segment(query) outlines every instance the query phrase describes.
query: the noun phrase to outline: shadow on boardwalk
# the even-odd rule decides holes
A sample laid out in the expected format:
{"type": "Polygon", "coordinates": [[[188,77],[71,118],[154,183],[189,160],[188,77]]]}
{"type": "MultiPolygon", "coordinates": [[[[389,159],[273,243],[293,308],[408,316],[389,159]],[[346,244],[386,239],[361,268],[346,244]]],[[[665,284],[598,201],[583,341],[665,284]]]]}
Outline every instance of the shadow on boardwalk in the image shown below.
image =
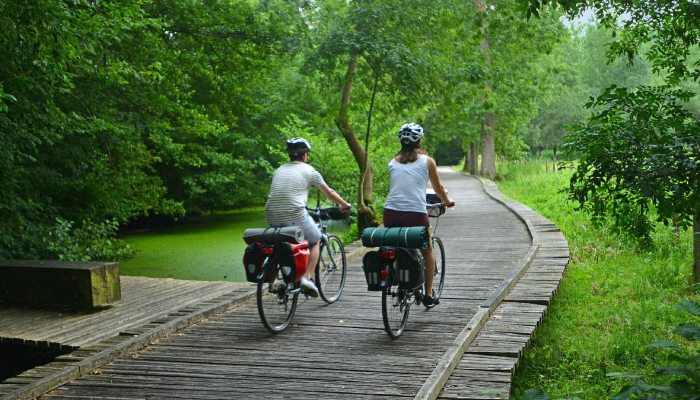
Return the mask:
{"type": "MultiPolygon", "coordinates": [[[[341,398],[356,399],[384,397],[414,398],[437,370],[456,338],[476,315],[484,315],[483,327],[472,341],[441,392],[431,393],[442,398],[482,399],[498,397],[474,390],[484,388],[499,390],[507,399],[512,372],[534,329],[544,313],[568,260],[568,246],[556,227],[524,206],[511,202],[521,215],[527,215],[532,227],[542,234],[541,249],[528,270],[492,313],[484,313],[482,305],[492,296],[527,255],[533,240],[526,225],[517,215],[485,193],[480,180],[441,169],[442,179],[458,206],[441,217],[437,231],[446,246],[447,274],[441,304],[433,309],[413,308],[406,331],[398,340],[391,340],[382,329],[381,296],[375,292],[367,292],[360,259],[350,262],[346,287],[340,300],[330,306],[314,298],[300,305],[290,328],[277,335],[269,334],[261,324],[254,301],[244,304],[164,338],[141,350],[99,368],[99,373],[81,377],[41,397],[48,399],[75,398],[197,398],[201,399],[262,398],[341,398]]],[[[491,196],[499,195],[491,183],[491,196]]]]}

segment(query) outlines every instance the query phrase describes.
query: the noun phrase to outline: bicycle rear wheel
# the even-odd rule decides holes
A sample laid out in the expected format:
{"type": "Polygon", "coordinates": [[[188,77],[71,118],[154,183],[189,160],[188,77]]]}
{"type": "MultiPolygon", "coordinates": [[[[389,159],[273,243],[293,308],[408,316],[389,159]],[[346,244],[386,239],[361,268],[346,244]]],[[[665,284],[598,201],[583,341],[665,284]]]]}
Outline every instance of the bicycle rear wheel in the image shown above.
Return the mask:
{"type": "Polygon", "coordinates": [[[384,287],[382,291],[382,313],[385,330],[392,339],[398,338],[406,328],[411,302],[412,304],[412,292],[399,289],[396,273],[394,269],[391,286],[384,287]]]}
{"type": "MultiPolygon", "coordinates": [[[[258,281],[257,294],[257,302],[259,314],[263,325],[270,331],[277,334],[287,328],[294,315],[297,304],[298,292],[290,293],[293,286],[284,282],[279,272],[277,272],[272,282],[266,282],[264,278],[258,281]]],[[[265,276],[269,276],[266,272],[265,276]]]]}
{"type": "Polygon", "coordinates": [[[343,244],[339,237],[335,235],[329,235],[327,245],[321,249],[320,255],[315,274],[317,286],[321,297],[324,301],[330,304],[338,300],[344,287],[346,276],[346,258],[343,244]]]}
{"type": "MultiPolygon", "coordinates": [[[[445,277],[445,253],[444,246],[440,238],[436,236],[433,236],[432,240],[435,263],[433,283],[433,290],[436,300],[440,299],[444,285],[445,277]]],[[[435,304],[431,305],[425,305],[427,309],[435,306],[435,304]]]]}

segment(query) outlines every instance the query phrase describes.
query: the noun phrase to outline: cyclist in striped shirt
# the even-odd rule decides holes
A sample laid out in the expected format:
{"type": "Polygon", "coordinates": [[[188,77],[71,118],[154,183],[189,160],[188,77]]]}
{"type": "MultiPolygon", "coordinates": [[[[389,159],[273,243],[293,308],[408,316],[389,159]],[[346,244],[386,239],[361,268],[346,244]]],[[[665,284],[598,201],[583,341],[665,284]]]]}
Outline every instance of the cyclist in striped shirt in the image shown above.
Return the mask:
{"type": "Polygon", "coordinates": [[[291,162],[284,164],[277,169],[273,175],[270,192],[265,208],[266,220],[270,227],[301,226],[304,231],[304,236],[309,245],[310,255],[306,271],[300,282],[302,288],[311,292],[313,297],[318,297],[318,290],[312,279],[319,256],[319,241],[322,234],[315,222],[308,214],[306,207],[310,187],[316,187],[331,201],[340,205],[340,209],[344,212],[349,210],[351,206],[326,184],[319,172],[306,163],[312,145],[304,138],[295,138],[287,141],[287,150],[291,162]]]}

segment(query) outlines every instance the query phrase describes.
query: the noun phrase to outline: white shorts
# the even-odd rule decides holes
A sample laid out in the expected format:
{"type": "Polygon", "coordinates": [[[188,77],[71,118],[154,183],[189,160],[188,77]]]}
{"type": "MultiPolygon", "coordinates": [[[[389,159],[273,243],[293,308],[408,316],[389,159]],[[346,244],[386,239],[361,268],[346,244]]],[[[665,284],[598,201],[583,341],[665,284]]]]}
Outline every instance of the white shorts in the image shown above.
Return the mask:
{"type": "Polygon", "coordinates": [[[270,227],[274,228],[292,226],[299,226],[303,228],[304,234],[304,238],[308,243],[310,245],[317,243],[320,239],[322,234],[312,217],[307,215],[306,219],[291,223],[271,224],[270,227]]]}

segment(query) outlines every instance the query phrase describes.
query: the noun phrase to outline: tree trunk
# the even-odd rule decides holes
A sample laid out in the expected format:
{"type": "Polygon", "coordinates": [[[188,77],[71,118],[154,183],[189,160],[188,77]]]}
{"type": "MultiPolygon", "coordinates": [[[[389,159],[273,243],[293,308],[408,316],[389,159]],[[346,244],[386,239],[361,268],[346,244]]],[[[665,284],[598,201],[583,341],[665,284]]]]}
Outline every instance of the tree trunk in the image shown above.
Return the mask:
{"type": "Polygon", "coordinates": [[[696,283],[700,282],[700,210],[696,210],[693,219],[693,249],[694,254],[693,277],[693,282],[696,283]]]}
{"type": "Polygon", "coordinates": [[[482,123],[481,142],[481,175],[487,175],[490,179],[494,179],[496,176],[495,151],[495,136],[493,131],[494,127],[493,118],[493,113],[487,113],[482,123]]]}
{"type": "Polygon", "coordinates": [[[468,150],[464,153],[463,158],[464,156],[464,162],[463,167],[461,172],[464,173],[469,173],[470,171],[469,167],[470,163],[469,158],[469,150],[468,150]]]}
{"type": "Polygon", "coordinates": [[[674,228],[674,233],[677,238],[681,237],[680,236],[680,232],[679,221],[680,215],[679,213],[675,213],[673,216],[672,220],[672,224],[674,228]]]}
{"type": "Polygon", "coordinates": [[[469,162],[470,162],[469,166],[471,175],[478,175],[478,144],[475,139],[470,145],[469,150],[469,162]]]}
{"type": "MultiPolygon", "coordinates": [[[[490,179],[496,178],[496,169],[494,121],[494,114],[491,112],[486,112],[483,120],[481,124],[481,175],[488,175],[490,179]]],[[[481,44],[481,51],[486,54],[486,71],[490,70],[490,59],[488,55],[489,51],[488,30],[485,18],[482,25],[484,34],[484,38],[481,44]]],[[[486,9],[486,4],[484,0],[475,0],[475,9],[477,13],[483,13],[486,9]]],[[[488,81],[485,81],[487,92],[491,92],[492,88],[488,81]]],[[[482,102],[486,99],[484,95],[482,102]]]]}
{"type": "Polygon", "coordinates": [[[357,66],[357,56],[353,56],[350,60],[345,78],[339,115],[336,124],[347,143],[359,168],[362,185],[358,195],[358,235],[367,227],[379,225],[379,218],[373,210],[372,204],[373,200],[373,171],[366,152],[357,138],[349,123],[348,114],[350,99],[350,95],[353,87],[355,70],[357,66]]]}

